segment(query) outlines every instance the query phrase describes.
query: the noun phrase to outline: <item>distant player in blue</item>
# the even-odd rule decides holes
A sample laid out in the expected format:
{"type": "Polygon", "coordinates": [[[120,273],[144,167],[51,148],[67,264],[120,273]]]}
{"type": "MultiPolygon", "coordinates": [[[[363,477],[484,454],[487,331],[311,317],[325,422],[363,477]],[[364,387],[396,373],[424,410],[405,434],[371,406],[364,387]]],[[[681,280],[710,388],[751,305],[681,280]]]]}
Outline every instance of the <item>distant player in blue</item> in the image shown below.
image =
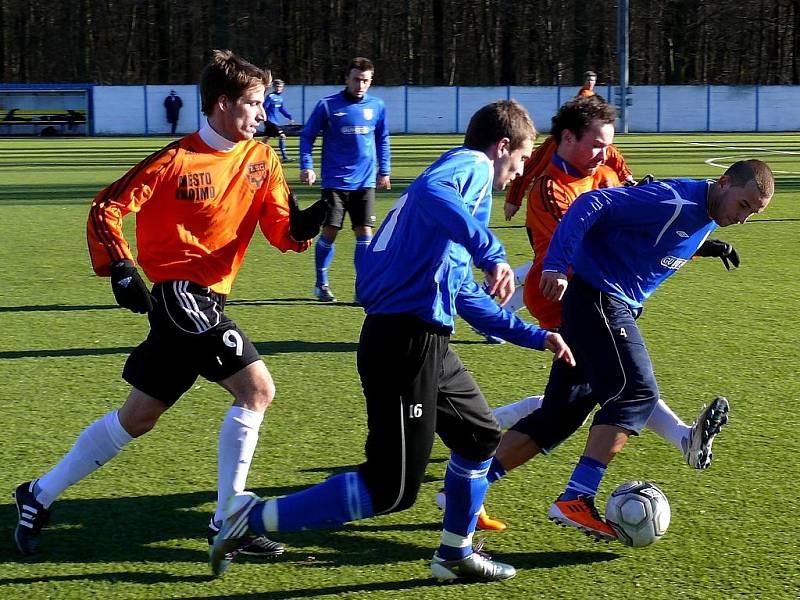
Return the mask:
{"type": "Polygon", "coordinates": [[[358,368],[367,405],[369,431],[365,447],[366,460],[356,471],[339,474],[316,486],[282,498],[261,501],[252,494],[237,495],[229,506],[226,522],[210,555],[213,573],[223,573],[230,561],[226,554],[247,531],[290,531],[339,526],[347,522],[402,510],[413,505],[425,473],[436,432],[452,452],[444,483],[447,499],[441,543],[430,564],[434,576],[441,579],[467,578],[487,581],[512,578],[516,570],[473,550],[472,539],[479,510],[488,484],[486,475],[501,432],[478,386],[448,343],[457,310],[485,330],[520,344],[552,351],[562,362],[573,364],[572,354],[559,335],[525,323],[495,304],[473,279],[472,261],[489,276],[489,292],[505,302],[514,291],[513,275],[502,246],[488,228],[492,190],[500,190],[518,174],[532,150],[535,130],[527,111],[515,101],[498,101],[479,110],[470,121],[463,146],[445,153],[410,185],[389,213],[364,256],[356,286],[366,312],[358,349],[358,368]]]}
{"type": "MultiPolygon", "coordinates": [[[[577,368],[565,368],[559,361],[553,364],[542,407],[512,426],[519,444],[523,438],[530,455],[548,452],[569,437],[598,404],[600,408],[595,414],[584,452],[563,493],[551,506],[547,516],[557,523],[572,526],[603,540],[617,539],[615,531],[600,517],[593,502],[607,466],[632,435],[639,435],[660,397],[651,361],[637,323],[645,300],[667,279],[695,255],[717,255],[698,250],[716,228],[744,222],[767,207],[774,192],[774,178],[768,165],[755,159],[734,163],[716,182],[681,179],[656,182],[643,186],[597,190],[581,195],[568,210],[556,230],[544,261],[540,287],[547,299],[562,300],[562,335],[575,354],[577,368]],[[573,276],[568,285],[567,274],[571,267],[573,276]]],[[[503,467],[495,460],[490,471],[490,481],[503,474],[503,467]]]]}
{"type": "Polygon", "coordinates": [[[354,264],[357,275],[360,263],[372,238],[372,230],[376,220],[374,207],[376,187],[390,189],[390,154],[389,133],[384,104],[382,99],[366,94],[373,80],[374,66],[369,59],[358,57],[351,61],[346,72],[345,89],[318,102],[300,134],[300,180],[312,186],[317,178],[313,169],[312,150],[317,137],[322,134],[321,167],[322,198],[329,205],[329,214],[315,248],[316,281],[313,294],[322,302],[331,302],[336,300],[329,286],[328,271],[335,252],[335,239],[343,226],[345,213],[349,213],[356,240],[354,264]]]}
{"type": "Polygon", "coordinates": [[[279,115],[282,115],[292,123],[294,122],[292,116],[284,107],[284,102],[283,93],[285,86],[285,82],[279,78],[273,81],[273,91],[267,95],[264,107],[267,121],[275,125],[280,133],[278,135],[281,157],[283,162],[293,162],[286,152],[286,136],[280,127],[280,119],[279,115]]]}

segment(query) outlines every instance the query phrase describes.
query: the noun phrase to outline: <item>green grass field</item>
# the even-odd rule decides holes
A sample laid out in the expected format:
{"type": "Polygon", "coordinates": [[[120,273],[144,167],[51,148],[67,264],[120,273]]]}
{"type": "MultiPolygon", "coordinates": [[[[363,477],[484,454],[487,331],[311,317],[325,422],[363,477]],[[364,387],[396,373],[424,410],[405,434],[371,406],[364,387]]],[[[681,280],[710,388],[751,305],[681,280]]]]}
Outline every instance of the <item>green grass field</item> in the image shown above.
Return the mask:
{"type": "MultiPolygon", "coordinates": [[[[731,422],[715,443],[715,462],[708,472],[690,470],[676,450],[650,432],[632,441],[611,466],[600,489],[601,500],[625,479],[649,479],[669,495],[673,515],[670,530],[658,544],[642,549],[595,543],[575,531],[555,527],[545,519],[548,505],[563,487],[584,444],[584,429],[548,458],[538,458],[490,489],[486,505],[510,524],[508,532],[487,534],[490,553],[518,568],[517,578],[498,584],[440,586],[429,577],[428,562],[438,542],[441,515],[434,503],[448,453],[438,441],[417,505],[410,511],[359,522],[334,532],[306,532],[275,536],[288,545],[286,556],[271,563],[238,560],[223,579],[210,578],[204,532],[215,498],[217,430],[230,402],[225,391],[201,379],[151,433],[133,443],[114,461],[70,490],[56,503],[52,525],[44,532],[41,555],[22,560],[11,538],[17,514],[9,494],[16,485],[48,470],[88,423],[122,403],[128,388],[119,376],[127,354],[147,334],[147,319],[116,307],[107,281],[93,277],[84,240],[87,208],[94,194],[167,140],[157,138],[0,140],[0,408],[0,598],[426,598],[739,598],[795,598],[800,584],[797,532],[800,422],[797,345],[800,338],[798,278],[800,259],[800,137],[790,135],[620,136],[617,141],[637,175],[713,177],[739,156],[767,159],[778,176],[777,194],[769,210],[744,226],[721,230],[717,236],[734,243],[742,258],[741,269],[728,273],[717,259],[694,260],[655,295],[641,319],[664,397],[687,422],[712,395],[725,394],[732,403],[731,422]]],[[[257,345],[279,389],[263,428],[248,487],[268,497],[292,492],[360,462],[365,434],[365,411],[355,366],[356,343],[363,312],[348,303],[322,305],[312,300],[313,253],[280,255],[257,233],[232,293],[228,311],[257,345]]],[[[494,406],[544,389],[550,355],[514,347],[485,345],[461,321],[452,343],[494,406]]],[[[393,138],[394,190],[377,194],[380,219],[405,185],[457,137],[400,136],[393,138]]],[[[520,214],[509,224],[502,219],[502,198],[495,197],[493,225],[515,266],[531,255],[520,214]]],[[[333,291],[348,302],[351,296],[353,235],[342,234],[331,273],[333,291]]],[[[295,162],[286,173],[305,204],[317,197],[318,189],[301,188],[295,162]]]]}

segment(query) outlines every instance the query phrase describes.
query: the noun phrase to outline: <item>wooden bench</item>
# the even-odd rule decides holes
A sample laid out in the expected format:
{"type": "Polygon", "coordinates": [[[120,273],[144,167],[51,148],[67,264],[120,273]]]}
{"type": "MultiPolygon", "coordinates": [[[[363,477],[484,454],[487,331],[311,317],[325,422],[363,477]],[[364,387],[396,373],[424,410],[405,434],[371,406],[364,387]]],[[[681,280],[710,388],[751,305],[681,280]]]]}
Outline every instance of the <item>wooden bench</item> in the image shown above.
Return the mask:
{"type": "Polygon", "coordinates": [[[61,132],[73,132],[78,126],[87,124],[85,111],[69,109],[54,110],[40,109],[22,109],[12,108],[7,110],[0,109],[0,130],[7,134],[18,133],[31,133],[39,135],[46,135],[46,128],[51,128],[47,131],[52,135],[61,132]]]}

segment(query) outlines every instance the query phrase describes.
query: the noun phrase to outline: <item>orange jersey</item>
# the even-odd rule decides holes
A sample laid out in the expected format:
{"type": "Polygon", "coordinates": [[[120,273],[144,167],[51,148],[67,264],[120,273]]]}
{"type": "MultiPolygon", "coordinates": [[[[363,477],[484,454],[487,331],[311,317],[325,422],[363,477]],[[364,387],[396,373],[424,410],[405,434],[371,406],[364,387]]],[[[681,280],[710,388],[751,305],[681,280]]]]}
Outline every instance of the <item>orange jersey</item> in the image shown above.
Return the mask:
{"type": "Polygon", "coordinates": [[[240,142],[229,152],[217,151],[207,146],[197,131],[169,145],[142,161],[121,178],[100,192],[92,202],[87,225],[87,238],[93,269],[98,276],[110,276],[110,263],[124,259],[133,260],[130,248],[122,233],[122,218],[129,213],[136,213],[136,231],[138,262],[152,283],[169,280],[189,280],[225,295],[229,293],[257,224],[269,242],[281,251],[304,251],[311,243],[295,241],[289,234],[289,191],[278,157],[269,146],[254,140],[240,142]]]}
{"type": "Polygon", "coordinates": [[[528,198],[526,226],[534,251],[534,262],[527,275],[524,287],[524,302],[529,311],[537,320],[542,328],[551,329],[559,326],[561,321],[561,307],[559,302],[553,302],[544,298],[539,287],[543,263],[553,234],[558,224],[571,205],[582,193],[603,187],[619,187],[620,182],[615,172],[605,165],[601,165],[593,176],[579,177],[569,174],[554,162],[550,162],[540,177],[536,180],[528,198]]]}
{"type": "Polygon", "coordinates": [[[580,89],[577,94],[576,97],[590,97],[596,95],[596,92],[595,92],[587,86],[585,85],[580,88],[580,89]]]}
{"type": "MultiPolygon", "coordinates": [[[[556,150],[557,145],[553,136],[548,136],[543,143],[536,148],[529,159],[525,163],[522,175],[513,180],[507,189],[505,201],[520,207],[523,200],[535,178],[542,174],[550,162],[556,150]]],[[[618,178],[621,182],[633,177],[632,173],[619,150],[611,144],[607,149],[605,164],[616,172],[618,178]]],[[[608,185],[600,187],[614,187],[608,185]]]]}

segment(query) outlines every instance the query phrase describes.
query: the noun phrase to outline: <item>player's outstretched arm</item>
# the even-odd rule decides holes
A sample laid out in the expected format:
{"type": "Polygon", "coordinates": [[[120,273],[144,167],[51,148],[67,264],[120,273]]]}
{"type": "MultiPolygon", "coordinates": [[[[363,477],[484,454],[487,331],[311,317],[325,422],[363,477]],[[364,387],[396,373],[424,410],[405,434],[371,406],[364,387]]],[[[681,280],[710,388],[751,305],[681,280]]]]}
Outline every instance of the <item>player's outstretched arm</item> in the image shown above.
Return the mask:
{"type": "Polygon", "coordinates": [[[554,353],[556,360],[562,360],[571,366],[575,366],[575,360],[571,350],[560,335],[555,332],[549,332],[545,340],[545,348],[554,353]]]}

